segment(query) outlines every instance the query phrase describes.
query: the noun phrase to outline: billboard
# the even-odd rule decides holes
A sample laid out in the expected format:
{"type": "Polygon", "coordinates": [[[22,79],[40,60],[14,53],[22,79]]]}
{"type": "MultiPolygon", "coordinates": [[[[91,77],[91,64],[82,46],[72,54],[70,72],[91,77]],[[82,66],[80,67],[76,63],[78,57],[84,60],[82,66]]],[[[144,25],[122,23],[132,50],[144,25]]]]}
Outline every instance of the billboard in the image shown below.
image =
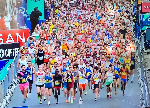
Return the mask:
{"type": "Polygon", "coordinates": [[[14,57],[16,57],[18,55],[20,46],[19,43],[13,43],[9,44],[0,44],[0,60],[7,59],[14,59],[14,57]]]}
{"type": "Polygon", "coordinates": [[[21,29],[19,30],[0,30],[0,43],[10,43],[19,42],[21,47],[22,45],[23,47],[23,43],[26,42],[30,34],[29,33],[29,29],[21,29]]]}
{"type": "Polygon", "coordinates": [[[38,9],[42,14],[43,15],[39,17],[40,20],[44,20],[44,0],[27,0],[27,14],[31,14],[31,12],[34,11],[35,6],[36,7],[38,7],[38,9]]]}
{"type": "Polygon", "coordinates": [[[146,12],[150,12],[150,2],[143,2],[142,5],[141,12],[144,12],[142,13],[146,12]]]}

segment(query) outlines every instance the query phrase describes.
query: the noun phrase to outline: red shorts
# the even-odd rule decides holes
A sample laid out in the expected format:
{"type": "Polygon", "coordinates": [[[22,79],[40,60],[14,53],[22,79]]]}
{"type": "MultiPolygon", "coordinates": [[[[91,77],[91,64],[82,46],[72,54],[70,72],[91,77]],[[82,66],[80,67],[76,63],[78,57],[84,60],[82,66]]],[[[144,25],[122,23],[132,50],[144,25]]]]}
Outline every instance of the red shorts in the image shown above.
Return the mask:
{"type": "Polygon", "coordinates": [[[29,83],[27,81],[26,83],[20,84],[19,83],[19,87],[21,91],[24,90],[24,89],[29,87],[29,83]]]}
{"type": "Polygon", "coordinates": [[[86,84],[79,84],[79,89],[81,89],[85,90],[86,86],[86,84]]]}
{"type": "Polygon", "coordinates": [[[70,82],[72,83],[67,83],[67,90],[71,90],[69,89],[74,88],[74,82],[70,82]]]}
{"type": "Polygon", "coordinates": [[[55,86],[53,87],[56,89],[61,89],[61,87],[55,86]]]}

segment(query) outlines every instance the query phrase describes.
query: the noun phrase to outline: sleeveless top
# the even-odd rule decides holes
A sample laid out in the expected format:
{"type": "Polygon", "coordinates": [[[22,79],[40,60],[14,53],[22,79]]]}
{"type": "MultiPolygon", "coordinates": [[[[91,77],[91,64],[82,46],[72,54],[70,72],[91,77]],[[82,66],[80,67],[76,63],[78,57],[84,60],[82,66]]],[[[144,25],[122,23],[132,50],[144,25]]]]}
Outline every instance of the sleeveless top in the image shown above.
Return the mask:
{"type": "Polygon", "coordinates": [[[36,82],[37,80],[37,85],[43,85],[42,76],[43,78],[44,72],[40,72],[42,73],[38,72],[37,74],[38,75],[37,78],[36,82]]]}
{"type": "Polygon", "coordinates": [[[49,73],[48,77],[45,73],[45,85],[52,83],[53,82],[50,82],[52,79],[49,73]]]}
{"type": "Polygon", "coordinates": [[[94,84],[98,84],[99,80],[98,76],[99,78],[99,74],[97,73],[98,74],[94,74],[93,78],[94,80],[94,84]]]}
{"type": "Polygon", "coordinates": [[[33,79],[33,68],[31,67],[32,68],[27,67],[26,71],[27,71],[29,75],[28,80],[32,81],[33,79]]]}

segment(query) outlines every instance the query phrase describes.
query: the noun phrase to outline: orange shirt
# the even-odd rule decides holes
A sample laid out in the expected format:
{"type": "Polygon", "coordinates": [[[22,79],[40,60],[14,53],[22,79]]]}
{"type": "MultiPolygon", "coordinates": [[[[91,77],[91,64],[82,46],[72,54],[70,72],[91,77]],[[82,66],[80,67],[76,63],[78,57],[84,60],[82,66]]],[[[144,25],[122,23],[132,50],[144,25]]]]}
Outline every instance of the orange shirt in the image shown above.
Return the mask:
{"type": "Polygon", "coordinates": [[[67,44],[63,44],[62,46],[62,50],[64,50],[68,51],[68,49],[67,44]]]}
{"type": "Polygon", "coordinates": [[[127,73],[126,69],[122,69],[121,74],[121,78],[123,79],[127,79],[127,73]]]}

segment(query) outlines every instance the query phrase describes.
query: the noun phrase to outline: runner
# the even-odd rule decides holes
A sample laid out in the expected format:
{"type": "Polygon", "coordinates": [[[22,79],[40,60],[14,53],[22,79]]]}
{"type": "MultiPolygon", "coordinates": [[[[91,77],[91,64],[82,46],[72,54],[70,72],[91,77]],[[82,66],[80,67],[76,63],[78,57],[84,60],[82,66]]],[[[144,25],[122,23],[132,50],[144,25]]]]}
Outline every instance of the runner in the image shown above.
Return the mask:
{"type": "Polygon", "coordinates": [[[51,74],[49,69],[47,67],[45,76],[43,76],[43,78],[45,81],[45,88],[47,97],[48,105],[50,105],[49,96],[53,95],[52,94],[52,92],[53,84],[52,86],[53,78],[52,74],[51,74]]]}
{"type": "Polygon", "coordinates": [[[112,66],[113,65],[109,65],[108,70],[105,76],[106,80],[107,94],[107,99],[110,98],[111,98],[112,93],[112,89],[113,79],[112,66]]]}
{"type": "Polygon", "coordinates": [[[31,43],[29,48],[29,52],[31,55],[31,62],[33,66],[35,63],[35,48],[33,47],[33,43],[31,43]]]}
{"type": "Polygon", "coordinates": [[[79,75],[78,73],[79,79],[79,88],[80,96],[79,103],[83,102],[82,96],[84,89],[85,91],[86,86],[85,82],[86,84],[86,73],[84,72],[84,68],[80,68],[79,75]]]}
{"type": "MultiPolygon", "coordinates": [[[[128,69],[129,74],[130,72],[131,61],[131,57],[128,56],[130,55],[127,55],[124,60],[124,62],[126,65],[126,69],[128,69]]],[[[129,80],[129,76],[127,76],[128,81],[129,80]]]]}
{"type": "Polygon", "coordinates": [[[134,74],[135,64],[135,57],[133,51],[131,57],[131,62],[130,71],[131,69],[130,73],[131,79],[131,83],[133,83],[134,74]]]}
{"type": "Polygon", "coordinates": [[[62,79],[62,77],[59,73],[59,71],[60,70],[56,69],[55,74],[53,77],[54,81],[54,85],[55,97],[57,100],[56,104],[58,104],[58,95],[60,95],[60,91],[62,79]]]}
{"type": "Polygon", "coordinates": [[[17,67],[21,72],[22,67],[21,69],[22,64],[23,66],[24,64],[27,69],[27,62],[28,62],[26,58],[25,59],[25,54],[22,53],[21,56],[22,57],[18,60],[17,67]]]}
{"type": "Polygon", "coordinates": [[[26,68],[26,72],[27,70],[29,77],[28,75],[29,88],[29,95],[31,95],[32,86],[33,82],[33,78],[35,73],[35,68],[32,66],[31,61],[28,61],[28,67],[26,68]]]}
{"type": "Polygon", "coordinates": [[[19,82],[19,87],[21,91],[24,96],[24,100],[23,103],[27,102],[26,101],[27,95],[29,84],[27,81],[28,71],[27,73],[25,65],[22,65],[21,68],[22,72],[21,70],[17,75],[17,77],[20,81],[19,82]]]}
{"type": "Polygon", "coordinates": [[[43,70],[43,65],[39,65],[39,68],[37,73],[35,73],[35,76],[36,82],[35,82],[37,90],[38,98],[40,98],[40,104],[42,104],[42,98],[44,95],[44,80],[42,79],[44,75],[45,77],[45,74],[43,70]]]}
{"type": "Polygon", "coordinates": [[[100,74],[98,72],[98,67],[94,67],[94,69],[91,79],[93,80],[94,88],[93,90],[95,94],[95,101],[97,101],[97,97],[99,93],[99,84],[100,74]]]}
{"type": "Polygon", "coordinates": [[[124,95],[125,88],[127,81],[127,77],[129,74],[128,75],[128,70],[125,66],[127,65],[125,64],[123,64],[123,66],[120,71],[121,81],[121,89],[123,92],[123,97],[124,95]]]}
{"type": "Polygon", "coordinates": [[[114,64],[114,65],[113,69],[115,78],[114,79],[114,84],[115,92],[115,96],[117,94],[116,87],[120,88],[119,87],[119,65],[115,59],[114,64]]]}
{"type": "Polygon", "coordinates": [[[87,61],[86,66],[86,74],[88,78],[87,81],[88,79],[88,83],[87,83],[89,88],[89,92],[91,88],[91,76],[93,72],[92,66],[91,68],[89,61],[88,63],[87,61]]]}
{"type": "Polygon", "coordinates": [[[68,69],[67,67],[67,71],[65,75],[65,80],[67,80],[67,96],[66,103],[70,102],[73,103],[74,90],[74,86],[73,75],[71,65],[68,69]],[[71,96],[69,96],[70,92],[71,90],[71,96]],[[68,101],[68,99],[69,99],[69,100],[68,101]]]}
{"type": "Polygon", "coordinates": [[[64,90],[64,94],[66,97],[67,91],[67,83],[65,79],[64,78],[66,74],[66,71],[67,67],[66,62],[63,62],[63,65],[61,71],[63,83],[62,84],[62,90],[64,90]]]}
{"type": "Polygon", "coordinates": [[[38,67],[42,64],[44,63],[44,52],[41,44],[38,45],[38,51],[37,49],[35,56],[36,54],[35,59],[36,57],[38,67]]]}
{"type": "Polygon", "coordinates": [[[78,83],[78,79],[77,74],[78,76],[78,70],[76,65],[73,66],[73,71],[72,72],[74,76],[74,95],[73,99],[75,100],[75,96],[77,92],[78,83]]]}

